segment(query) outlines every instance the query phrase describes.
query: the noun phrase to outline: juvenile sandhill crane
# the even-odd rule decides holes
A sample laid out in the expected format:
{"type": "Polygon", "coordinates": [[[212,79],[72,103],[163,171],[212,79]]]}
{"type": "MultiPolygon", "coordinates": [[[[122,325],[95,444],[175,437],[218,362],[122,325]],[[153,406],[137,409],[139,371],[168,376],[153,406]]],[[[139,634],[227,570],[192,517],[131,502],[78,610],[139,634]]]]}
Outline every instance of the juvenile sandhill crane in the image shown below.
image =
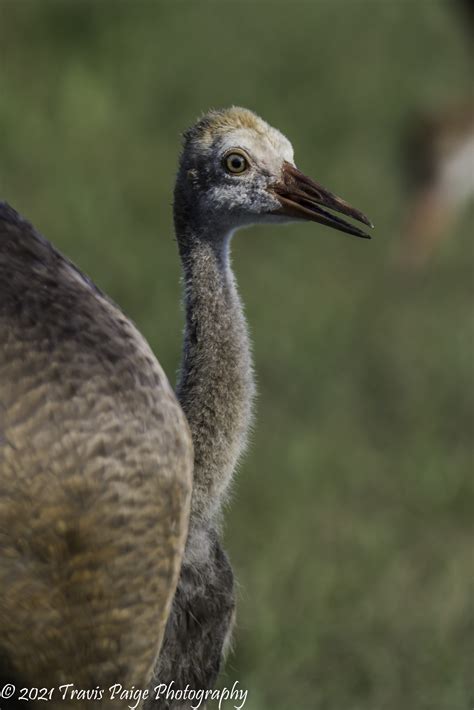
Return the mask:
{"type": "MultiPolygon", "coordinates": [[[[174,688],[208,689],[213,686],[231,629],[234,606],[232,570],[219,542],[221,513],[237,460],[244,449],[251,416],[254,384],[246,324],[229,261],[230,238],[236,229],[258,222],[316,221],[359,237],[368,237],[363,231],[329,211],[334,210],[369,225],[368,218],[300,172],[294,165],[292,147],[284,136],[247,109],[235,108],[209,113],[186,133],[173,201],[176,236],[183,268],[186,324],[180,377],[176,399],[155,357],[135,327],[109,299],[6,204],[0,206],[0,586],[0,677],[28,686],[55,686],[67,682],[83,688],[104,688],[116,683],[143,688],[174,682],[174,688]]],[[[187,701],[153,697],[145,702],[149,708],[186,708],[187,701]]],[[[114,704],[105,695],[101,707],[125,707],[130,701],[114,704]]]]}

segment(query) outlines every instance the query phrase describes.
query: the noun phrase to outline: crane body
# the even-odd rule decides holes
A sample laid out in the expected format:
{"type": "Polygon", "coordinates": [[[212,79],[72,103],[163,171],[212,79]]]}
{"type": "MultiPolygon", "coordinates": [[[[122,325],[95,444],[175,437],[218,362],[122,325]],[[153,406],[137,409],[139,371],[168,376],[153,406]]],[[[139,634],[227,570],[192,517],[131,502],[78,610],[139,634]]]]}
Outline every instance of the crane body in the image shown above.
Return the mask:
{"type": "MultiPolygon", "coordinates": [[[[212,689],[231,637],[235,608],[233,572],[221,542],[222,517],[237,462],[245,449],[251,424],[255,386],[247,325],[230,262],[230,244],[234,232],[251,224],[310,220],[365,239],[369,235],[334,212],[371,226],[368,218],[295,168],[292,145],[281,133],[244,108],[210,111],[185,133],[175,190],[174,221],[183,274],[186,323],[179,379],[175,394],[144,338],[120,309],[10,207],[0,206],[0,587],[0,679],[15,678],[18,683],[55,686],[70,682],[91,688],[117,684],[147,688],[174,683],[176,688],[212,689]]],[[[190,702],[156,699],[151,691],[144,701],[145,710],[188,710],[190,702]]],[[[127,707],[128,700],[98,700],[100,707],[127,707]]]]}

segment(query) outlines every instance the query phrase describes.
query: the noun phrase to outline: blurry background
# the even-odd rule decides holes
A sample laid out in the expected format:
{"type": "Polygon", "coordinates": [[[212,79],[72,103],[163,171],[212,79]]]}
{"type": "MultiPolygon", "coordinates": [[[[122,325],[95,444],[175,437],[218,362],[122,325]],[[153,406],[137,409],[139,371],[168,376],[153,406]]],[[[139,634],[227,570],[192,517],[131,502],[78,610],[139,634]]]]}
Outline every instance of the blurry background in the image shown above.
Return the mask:
{"type": "Polygon", "coordinates": [[[459,212],[422,266],[398,256],[414,194],[405,172],[405,136],[416,116],[465,103],[470,91],[468,24],[460,3],[437,0],[312,0],[308,2],[37,2],[0,0],[0,195],[31,220],[124,308],[146,335],[173,383],[181,346],[180,271],[171,222],[172,191],[181,131],[206,109],[235,103],[255,110],[292,139],[299,167],[367,213],[377,226],[372,243],[354,239],[313,224],[249,229],[234,238],[234,263],[253,336],[259,391],[258,411],[251,449],[240,469],[227,519],[226,540],[239,582],[238,628],[221,683],[249,688],[247,710],[466,710],[473,707],[474,609],[472,430],[473,419],[472,312],[472,204],[459,212]]]}

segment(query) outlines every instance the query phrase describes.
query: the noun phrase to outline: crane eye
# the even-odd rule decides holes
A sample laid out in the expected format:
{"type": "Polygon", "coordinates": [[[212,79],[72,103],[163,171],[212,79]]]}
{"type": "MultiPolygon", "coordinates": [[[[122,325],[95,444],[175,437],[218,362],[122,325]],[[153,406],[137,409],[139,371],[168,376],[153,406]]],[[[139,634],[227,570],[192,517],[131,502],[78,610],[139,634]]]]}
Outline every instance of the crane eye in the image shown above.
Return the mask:
{"type": "Polygon", "coordinates": [[[238,174],[242,173],[248,169],[249,165],[248,161],[244,155],[236,152],[232,152],[227,155],[224,160],[225,167],[227,171],[234,174],[238,174]]]}

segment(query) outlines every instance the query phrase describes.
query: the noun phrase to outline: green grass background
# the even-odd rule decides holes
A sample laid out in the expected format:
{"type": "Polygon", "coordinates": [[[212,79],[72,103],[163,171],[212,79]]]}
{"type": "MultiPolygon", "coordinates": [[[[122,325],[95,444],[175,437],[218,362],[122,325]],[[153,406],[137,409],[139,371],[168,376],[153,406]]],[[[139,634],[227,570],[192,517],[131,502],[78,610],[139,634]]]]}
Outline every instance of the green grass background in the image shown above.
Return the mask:
{"type": "Polygon", "coordinates": [[[239,470],[226,524],[226,540],[239,582],[239,608],[235,647],[221,681],[228,686],[236,680],[249,691],[247,710],[469,710],[473,707],[474,603],[472,447],[472,212],[466,212],[423,270],[404,274],[393,267],[392,254],[400,238],[407,198],[400,172],[400,141],[408,119],[420,109],[456,102],[470,91],[468,44],[456,3],[431,0],[313,0],[309,2],[138,2],[37,2],[0,0],[0,195],[29,218],[123,307],[147,336],[172,382],[179,359],[182,325],[178,259],[173,239],[170,204],[181,131],[207,108],[238,104],[252,108],[291,138],[299,167],[369,214],[376,226],[373,242],[357,240],[313,224],[252,228],[234,238],[234,263],[253,338],[259,391],[258,412],[250,451],[239,470]]]}

